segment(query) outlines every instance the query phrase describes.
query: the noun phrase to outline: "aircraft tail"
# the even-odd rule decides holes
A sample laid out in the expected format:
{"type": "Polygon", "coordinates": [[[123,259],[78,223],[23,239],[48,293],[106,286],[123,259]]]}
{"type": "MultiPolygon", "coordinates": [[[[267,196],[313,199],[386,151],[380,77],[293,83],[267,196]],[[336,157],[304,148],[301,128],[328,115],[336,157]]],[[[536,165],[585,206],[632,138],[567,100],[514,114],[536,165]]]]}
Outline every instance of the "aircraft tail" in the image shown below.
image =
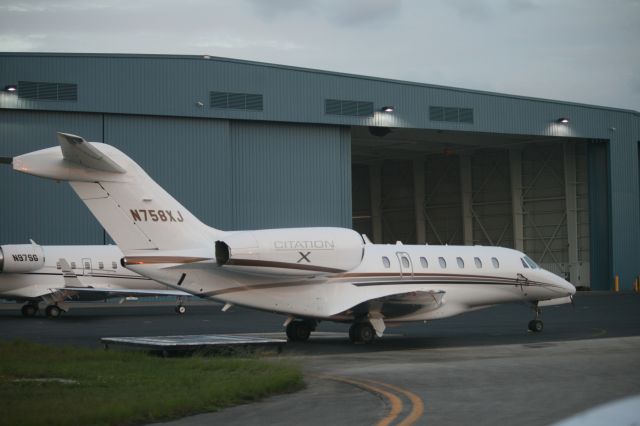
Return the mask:
{"type": "Polygon", "coordinates": [[[197,249],[209,247],[213,250],[216,235],[221,232],[202,223],[152,179],[146,173],[137,163],[116,148],[106,144],[86,141],[81,137],[64,133],[57,133],[60,146],[24,154],[13,159],[13,168],[18,171],[50,179],[67,181],[100,223],[123,251],[140,250],[174,250],[197,249]]]}

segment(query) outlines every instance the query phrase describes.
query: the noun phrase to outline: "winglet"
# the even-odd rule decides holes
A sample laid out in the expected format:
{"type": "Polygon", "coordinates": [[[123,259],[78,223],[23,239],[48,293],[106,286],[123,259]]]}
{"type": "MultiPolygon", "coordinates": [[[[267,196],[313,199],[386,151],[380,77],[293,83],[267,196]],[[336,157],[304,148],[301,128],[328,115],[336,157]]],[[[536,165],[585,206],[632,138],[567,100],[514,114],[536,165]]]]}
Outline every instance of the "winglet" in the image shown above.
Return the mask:
{"type": "Polygon", "coordinates": [[[63,158],[67,161],[75,163],[91,169],[114,173],[124,173],[127,171],[119,165],[81,137],[76,135],[58,132],[57,136],[61,147],[63,158]]]}

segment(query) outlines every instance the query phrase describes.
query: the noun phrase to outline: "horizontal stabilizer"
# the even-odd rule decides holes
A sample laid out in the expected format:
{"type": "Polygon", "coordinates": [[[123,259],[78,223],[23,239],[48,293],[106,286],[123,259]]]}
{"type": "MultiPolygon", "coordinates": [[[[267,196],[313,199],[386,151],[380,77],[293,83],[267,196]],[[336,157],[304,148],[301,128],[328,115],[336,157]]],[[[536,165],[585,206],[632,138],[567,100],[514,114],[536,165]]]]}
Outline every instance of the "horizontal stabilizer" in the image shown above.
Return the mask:
{"type": "Polygon", "coordinates": [[[67,161],[92,169],[114,173],[124,173],[127,171],[101,152],[94,146],[81,137],[75,135],[64,133],[58,133],[57,136],[61,147],[63,158],[67,161]]]}

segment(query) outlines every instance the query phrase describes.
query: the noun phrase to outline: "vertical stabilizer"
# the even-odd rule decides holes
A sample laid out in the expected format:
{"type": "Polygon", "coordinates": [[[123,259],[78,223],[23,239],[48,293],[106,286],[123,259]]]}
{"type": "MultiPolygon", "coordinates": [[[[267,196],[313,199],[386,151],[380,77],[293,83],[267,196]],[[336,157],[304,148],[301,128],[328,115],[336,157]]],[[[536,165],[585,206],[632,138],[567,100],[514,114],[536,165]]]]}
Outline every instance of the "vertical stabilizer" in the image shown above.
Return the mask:
{"type": "Polygon", "coordinates": [[[57,133],[60,146],[30,153],[14,158],[13,167],[18,171],[57,180],[66,180],[109,234],[123,251],[156,249],[161,250],[180,250],[213,247],[218,231],[205,225],[147,175],[141,167],[125,154],[112,146],[100,143],[91,143],[76,135],[57,133]]]}

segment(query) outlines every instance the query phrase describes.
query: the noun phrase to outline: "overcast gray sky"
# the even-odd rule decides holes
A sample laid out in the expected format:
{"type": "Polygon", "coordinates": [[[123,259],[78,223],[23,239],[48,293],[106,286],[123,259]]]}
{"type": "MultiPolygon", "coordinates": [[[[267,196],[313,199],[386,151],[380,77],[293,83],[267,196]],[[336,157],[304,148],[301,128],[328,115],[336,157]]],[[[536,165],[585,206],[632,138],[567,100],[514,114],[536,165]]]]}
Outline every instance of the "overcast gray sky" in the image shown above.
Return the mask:
{"type": "Polygon", "coordinates": [[[280,0],[0,0],[0,51],[196,54],[236,58],[404,80],[633,109],[640,111],[640,0],[280,0]]]}

